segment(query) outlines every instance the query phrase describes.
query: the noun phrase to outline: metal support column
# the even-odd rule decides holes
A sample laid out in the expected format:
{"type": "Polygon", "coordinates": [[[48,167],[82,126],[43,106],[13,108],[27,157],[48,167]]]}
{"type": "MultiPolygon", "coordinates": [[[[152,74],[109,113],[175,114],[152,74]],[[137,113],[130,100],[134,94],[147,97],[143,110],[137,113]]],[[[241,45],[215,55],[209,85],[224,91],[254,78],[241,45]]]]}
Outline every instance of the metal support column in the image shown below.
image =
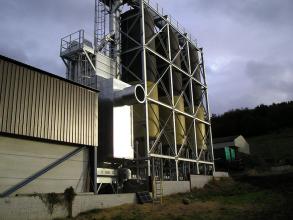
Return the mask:
{"type": "Polygon", "coordinates": [[[94,147],[94,157],[93,172],[93,188],[94,194],[97,194],[98,193],[97,186],[97,147],[94,147]]]}
{"type": "Polygon", "coordinates": [[[144,84],[144,88],[146,92],[145,110],[146,128],[145,141],[146,139],[146,146],[148,154],[147,157],[148,157],[147,164],[147,172],[149,178],[151,175],[150,159],[149,157],[150,149],[149,130],[149,119],[148,115],[149,103],[148,96],[149,96],[148,92],[147,77],[146,56],[146,50],[145,31],[145,25],[144,6],[144,0],[140,0],[140,6],[141,20],[142,34],[141,32],[142,41],[141,39],[142,45],[142,67],[144,84]]]}
{"type": "MultiPolygon", "coordinates": [[[[213,167],[213,172],[215,172],[214,156],[213,147],[213,143],[212,134],[211,123],[209,126],[209,133],[210,149],[212,157],[213,167]]],[[[211,120],[210,109],[208,95],[208,91],[206,87],[205,92],[205,96],[207,108],[208,121],[210,122],[211,120]]],[[[204,65],[203,52],[202,47],[200,51],[201,53],[201,60],[203,73],[204,83],[206,86],[205,68],[204,65]]]]}
{"type": "MultiPolygon", "coordinates": [[[[176,121],[175,104],[174,98],[173,83],[173,76],[172,63],[169,64],[170,72],[170,86],[172,102],[172,111],[173,123],[174,141],[174,148],[176,157],[178,157],[177,145],[176,132],[176,121]]],[[[168,23],[167,28],[168,42],[169,62],[172,61],[171,47],[170,30],[170,26],[168,23]]],[[[177,182],[179,178],[178,167],[178,161],[176,160],[176,178],[177,182]]]]}

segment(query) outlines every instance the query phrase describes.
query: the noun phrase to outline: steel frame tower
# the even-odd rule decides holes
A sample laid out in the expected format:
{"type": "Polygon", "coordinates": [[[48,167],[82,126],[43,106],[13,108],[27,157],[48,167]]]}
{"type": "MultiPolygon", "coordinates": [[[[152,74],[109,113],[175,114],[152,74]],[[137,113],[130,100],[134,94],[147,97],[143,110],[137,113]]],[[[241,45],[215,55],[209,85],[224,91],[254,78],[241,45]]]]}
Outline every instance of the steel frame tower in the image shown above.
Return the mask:
{"type": "MultiPolygon", "coordinates": [[[[109,63],[113,62],[117,65],[113,68],[108,68],[112,71],[107,78],[115,78],[131,85],[141,84],[145,91],[145,103],[133,105],[134,136],[135,148],[134,161],[125,162],[127,167],[131,169],[138,179],[146,179],[150,177],[158,177],[162,180],[185,180],[189,178],[189,174],[211,174],[214,170],[214,162],[208,93],[208,89],[205,74],[203,51],[178,23],[169,16],[164,15],[164,11],[147,0],[95,0],[95,32],[93,53],[91,57],[83,50],[95,74],[99,76],[99,55],[103,54],[109,57],[109,63]]],[[[66,47],[63,57],[67,58],[70,48],[66,47]]],[[[90,85],[94,78],[89,74],[87,85],[90,85]]],[[[71,41],[65,45],[72,45],[71,41]]]]}
{"type": "MultiPolygon", "coordinates": [[[[144,86],[146,93],[146,98],[144,115],[145,119],[145,139],[144,143],[147,153],[146,158],[140,159],[147,162],[147,176],[159,176],[166,179],[184,180],[188,174],[207,174],[214,171],[214,162],[212,142],[212,135],[210,119],[210,113],[208,101],[208,90],[206,81],[203,56],[203,52],[191,38],[184,31],[180,30],[179,24],[172,22],[171,18],[160,13],[157,7],[153,7],[149,1],[141,0],[137,4],[133,4],[132,7],[138,9],[139,13],[133,16],[137,17],[141,24],[141,41],[137,42],[127,33],[121,31],[121,35],[136,43],[137,46],[127,51],[122,51],[122,55],[135,51],[137,56],[141,56],[143,77],[139,82],[144,86]],[[160,124],[160,131],[155,140],[150,138],[150,111],[155,114],[154,105],[170,112],[169,118],[163,120],[157,114],[160,124]],[[147,67],[154,64],[150,63],[146,56],[153,56],[167,64],[167,68],[160,73],[151,87],[148,84],[147,67]],[[165,55],[163,55],[149,46],[153,41],[163,42],[161,33],[167,33],[167,48],[165,48],[165,55]],[[178,145],[177,137],[179,117],[184,117],[186,121],[191,121],[184,130],[184,142],[178,145]],[[155,32],[154,36],[147,40],[146,37],[146,15],[153,18],[155,22],[155,32]],[[161,85],[170,102],[165,102],[152,98],[152,93],[155,87],[161,85]],[[173,88],[177,73],[183,79],[182,90],[179,97],[175,98],[173,89],[166,90],[167,87],[173,88]],[[177,35],[179,40],[178,50],[174,56],[171,52],[171,34],[177,35]],[[197,51],[199,55],[196,65],[190,63],[195,61],[191,59],[191,49],[197,51]],[[187,68],[183,68],[175,64],[174,61],[177,57],[181,57],[187,68]],[[177,107],[180,99],[184,100],[188,107],[182,110],[177,107]],[[167,134],[167,128],[170,120],[173,126],[173,135],[167,134]],[[167,147],[170,150],[162,150],[163,139],[167,139],[167,147]],[[201,92],[200,97],[194,97],[194,91],[200,87],[201,92]],[[205,146],[198,146],[198,140],[201,135],[205,146]],[[163,82],[163,78],[168,75],[169,85],[163,82]],[[201,110],[205,116],[199,118],[198,114],[201,110]],[[166,166],[170,166],[170,171],[168,175],[166,166]],[[200,99],[199,103],[195,103],[195,99],[200,99]],[[205,129],[198,129],[204,125],[205,129]]],[[[129,66],[122,65],[122,68],[129,69],[129,66]]],[[[134,56],[130,63],[134,62],[135,58],[134,56]]],[[[140,158],[136,158],[139,162],[140,158]]],[[[139,164],[138,167],[143,167],[139,164]]]]}

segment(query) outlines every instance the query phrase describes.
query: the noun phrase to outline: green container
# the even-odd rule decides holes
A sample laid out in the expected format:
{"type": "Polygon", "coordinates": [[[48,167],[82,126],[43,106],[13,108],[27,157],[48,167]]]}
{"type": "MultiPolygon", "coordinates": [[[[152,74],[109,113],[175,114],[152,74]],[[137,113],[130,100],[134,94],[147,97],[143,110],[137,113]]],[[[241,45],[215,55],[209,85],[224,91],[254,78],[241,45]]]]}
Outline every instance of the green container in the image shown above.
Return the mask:
{"type": "Polygon", "coordinates": [[[225,153],[226,159],[227,161],[231,161],[230,147],[229,149],[229,147],[225,147],[225,153]]]}
{"type": "Polygon", "coordinates": [[[231,149],[233,148],[229,149],[231,150],[230,154],[231,152],[231,159],[233,162],[236,158],[235,157],[235,149],[231,149]]]}

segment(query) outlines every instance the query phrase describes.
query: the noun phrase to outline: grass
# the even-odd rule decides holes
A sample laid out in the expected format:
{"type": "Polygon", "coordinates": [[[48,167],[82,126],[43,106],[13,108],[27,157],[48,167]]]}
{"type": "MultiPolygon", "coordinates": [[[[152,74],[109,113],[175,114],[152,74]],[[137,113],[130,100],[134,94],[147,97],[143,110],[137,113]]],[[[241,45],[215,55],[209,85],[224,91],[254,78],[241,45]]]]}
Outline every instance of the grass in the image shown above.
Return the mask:
{"type": "Polygon", "coordinates": [[[81,214],[73,219],[80,220],[90,219],[95,220],[135,220],[144,219],[149,220],[153,219],[164,220],[202,220],[216,219],[227,220],[243,220],[241,219],[249,220],[268,219],[272,220],[277,219],[293,219],[293,214],[292,210],[293,204],[293,174],[283,174],[279,178],[273,177],[260,177],[238,178],[237,180],[229,179],[225,179],[218,181],[213,181],[204,188],[196,191],[196,189],[189,193],[179,194],[165,197],[162,205],[156,205],[150,204],[140,205],[136,204],[119,206],[114,208],[94,210],[81,214]],[[189,201],[189,204],[183,204],[183,199],[189,201]]]}

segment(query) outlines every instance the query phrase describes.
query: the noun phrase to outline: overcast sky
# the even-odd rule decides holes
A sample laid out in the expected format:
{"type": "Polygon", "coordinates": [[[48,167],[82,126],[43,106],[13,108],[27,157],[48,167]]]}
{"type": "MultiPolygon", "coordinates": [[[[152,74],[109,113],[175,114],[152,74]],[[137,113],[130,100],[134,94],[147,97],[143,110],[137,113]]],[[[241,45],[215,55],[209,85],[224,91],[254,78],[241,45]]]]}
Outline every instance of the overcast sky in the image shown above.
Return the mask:
{"type": "MultiPolygon", "coordinates": [[[[293,99],[293,0],[288,0],[157,0],[160,6],[179,21],[198,40],[199,46],[204,48],[206,70],[209,89],[210,104],[213,113],[222,113],[230,109],[246,107],[254,107],[260,104],[269,104],[293,99]]],[[[60,38],[83,27],[91,40],[93,33],[94,11],[94,0],[0,0],[0,54],[13,58],[53,73],[64,76],[65,68],[59,56],[60,38]]]]}

